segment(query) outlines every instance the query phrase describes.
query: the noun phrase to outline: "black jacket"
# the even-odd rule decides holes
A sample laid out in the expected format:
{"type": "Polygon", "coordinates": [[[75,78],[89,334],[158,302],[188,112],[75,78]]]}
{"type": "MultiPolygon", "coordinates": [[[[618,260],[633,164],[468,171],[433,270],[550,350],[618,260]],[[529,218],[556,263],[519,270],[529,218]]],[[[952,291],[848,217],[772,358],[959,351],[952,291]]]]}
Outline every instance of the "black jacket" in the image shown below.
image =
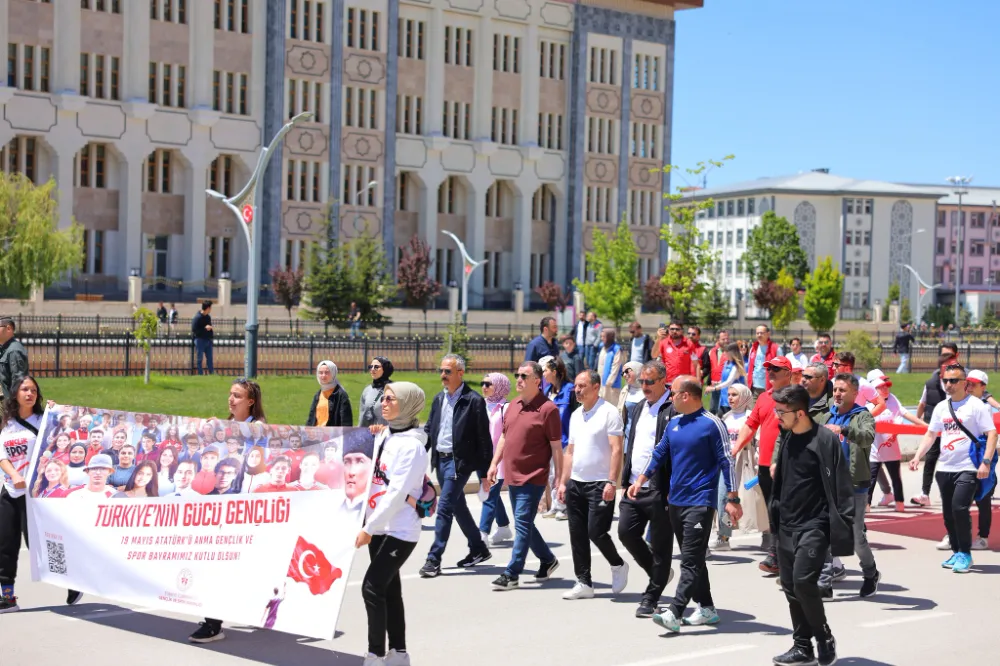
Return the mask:
{"type": "Polygon", "coordinates": [[[349,397],[342,385],[338,384],[329,398],[328,419],[326,423],[316,423],[316,410],[322,390],[317,392],[312,402],[307,420],[306,426],[335,427],[351,427],[353,423],[353,414],[349,397]]]}
{"type": "Polygon", "coordinates": [[[201,339],[212,340],[214,336],[214,331],[205,328],[212,324],[211,316],[207,312],[199,311],[192,320],[192,334],[195,339],[201,339]]]}
{"type": "MultiPolygon", "coordinates": [[[[830,539],[832,555],[838,557],[854,555],[854,490],[848,461],[844,459],[839,437],[823,427],[817,425],[814,438],[806,448],[816,455],[820,463],[822,481],[829,509],[830,519],[830,539]]],[[[773,483],[771,502],[769,508],[769,516],[775,532],[781,527],[779,500],[781,494],[782,472],[782,463],[786,456],[786,447],[782,447],[782,455],[778,457],[773,483]]]]}
{"type": "MultiPolygon", "coordinates": [[[[634,441],[638,420],[648,400],[644,399],[633,405],[629,413],[629,425],[624,450],[625,458],[623,468],[622,485],[627,488],[630,483],[632,471],[631,460],[634,441]]],[[[666,507],[669,491],[671,468],[669,455],[650,482],[650,489],[661,493],[662,502],[666,507]]],[[[669,397],[658,412],[656,428],[656,445],[660,441],[670,419],[677,414],[669,397]]]]}
{"type": "Polygon", "coordinates": [[[932,414],[936,405],[945,400],[947,396],[942,387],[940,377],[940,370],[935,370],[925,384],[926,395],[924,396],[925,414],[929,422],[929,415],[932,414]]]}
{"type": "MultiPolygon", "coordinates": [[[[485,477],[493,457],[493,445],[489,427],[489,420],[485,399],[467,384],[463,383],[453,409],[452,436],[452,443],[457,473],[478,472],[485,477]]],[[[439,455],[436,448],[442,409],[445,394],[442,390],[433,398],[429,417],[424,427],[427,437],[427,448],[431,453],[431,460],[434,470],[438,465],[439,455]]]]}

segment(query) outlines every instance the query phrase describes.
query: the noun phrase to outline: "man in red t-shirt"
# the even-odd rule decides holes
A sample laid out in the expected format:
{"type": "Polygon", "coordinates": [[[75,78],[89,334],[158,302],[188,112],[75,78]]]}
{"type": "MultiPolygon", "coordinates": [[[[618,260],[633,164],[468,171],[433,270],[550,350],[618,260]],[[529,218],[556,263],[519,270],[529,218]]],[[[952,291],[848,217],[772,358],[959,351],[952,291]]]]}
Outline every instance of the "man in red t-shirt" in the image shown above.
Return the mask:
{"type": "MultiPolygon", "coordinates": [[[[722,330],[717,333],[717,343],[708,351],[710,366],[710,378],[708,383],[712,385],[722,382],[722,375],[728,356],[726,349],[729,344],[729,335],[728,331],[722,330]]],[[[713,414],[719,413],[721,393],[718,391],[711,391],[711,410],[713,414]]]]}
{"type": "MultiPolygon", "coordinates": [[[[790,359],[779,355],[764,364],[772,387],[758,397],[754,407],[740,431],[732,451],[734,458],[739,451],[751,441],[755,433],[759,430],[758,447],[759,458],[758,481],[766,502],[770,505],[772,485],[772,478],[770,468],[775,444],[780,433],[780,425],[774,410],[773,392],[791,384],[792,370],[790,359]]],[[[776,553],[776,537],[772,534],[765,537],[768,556],[758,565],[761,570],[771,574],[778,574],[778,567],[776,553]]]]}
{"type": "Polygon", "coordinates": [[[676,377],[684,375],[695,375],[698,359],[695,348],[689,339],[684,337],[682,326],[678,323],[671,323],[668,329],[668,337],[661,341],[658,353],[666,369],[665,383],[669,387],[676,377]]]}
{"type": "Polygon", "coordinates": [[[809,361],[813,363],[822,362],[827,366],[829,374],[829,378],[832,382],[836,372],[832,366],[836,356],[835,350],[833,349],[831,336],[826,333],[819,335],[816,344],[817,353],[809,361]]]}
{"type": "Polygon", "coordinates": [[[524,568],[529,547],[540,562],[534,581],[540,582],[550,579],[559,562],[534,525],[535,516],[548,479],[550,462],[554,462],[556,479],[561,478],[562,464],[562,429],[558,407],[541,392],[542,370],[538,363],[526,360],[516,372],[516,388],[521,397],[509,404],[503,418],[502,434],[495,451],[487,476],[488,486],[497,484],[498,467],[502,460],[505,470],[504,480],[508,483],[516,534],[510,561],[505,570],[492,584],[493,590],[504,591],[518,588],[520,575],[524,568]]]}

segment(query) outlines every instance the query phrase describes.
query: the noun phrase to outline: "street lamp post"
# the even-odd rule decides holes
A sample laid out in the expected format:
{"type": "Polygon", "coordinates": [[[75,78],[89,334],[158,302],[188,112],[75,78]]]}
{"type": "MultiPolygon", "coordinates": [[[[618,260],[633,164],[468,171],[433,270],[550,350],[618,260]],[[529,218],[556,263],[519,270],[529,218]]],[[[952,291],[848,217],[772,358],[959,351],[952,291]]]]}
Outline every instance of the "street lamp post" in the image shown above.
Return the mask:
{"type": "Polygon", "coordinates": [[[960,328],[960,294],[963,263],[963,244],[965,233],[965,223],[962,211],[962,196],[968,193],[966,188],[973,178],[972,176],[955,176],[946,178],[956,189],[954,193],[959,197],[958,210],[958,218],[959,230],[956,248],[956,255],[955,264],[958,269],[952,273],[955,281],[955,295],[954,312],[955,326],[960,328]]]}
{"type": "Polygon", "coordinates": [[[916,280],[918,284],[917,315],[917,322],[922,321],[923,315],[923,311],[922,304],[924,296],[944,285],[940,283],[931,285],[924,281],[913,267],[907,264],[897,264],[909,270],[916,280]]]}
{"type": "Polygon", "coordinates": [[[243,189],[233,197],[227,198],[223,194],[210,189],[206,190],[208,195],[219,200],[235,214],[247,240],[249,252],[247,284],[247,309],[245,329],[245,357],[244,374],[249,380],[257,376],[258,304],[260,277],[258,270],[258,264],[260,253],[260,234],[254,225],[256,213],[260,207],[263,190],[258,185],[265,172],[269,162],[282,138],[298,123],[313,118],[313,112],[304,112],[294,117],[278,131],[269,144],[260,154],[256,168],[243,189]]]}
{"type": "Polygon", "coordinates": [[[481,265],[487,262],[485,259],[479,262],[475,261],[469,256],[463,243],[452,232],[442,230],[442,233],[453,239],[463,257],[463,275],[461,297],[461,303],[462,319],[463,325],[467,325],[468,295],[468,285],[470,277],[473,271],[481,265]]]}

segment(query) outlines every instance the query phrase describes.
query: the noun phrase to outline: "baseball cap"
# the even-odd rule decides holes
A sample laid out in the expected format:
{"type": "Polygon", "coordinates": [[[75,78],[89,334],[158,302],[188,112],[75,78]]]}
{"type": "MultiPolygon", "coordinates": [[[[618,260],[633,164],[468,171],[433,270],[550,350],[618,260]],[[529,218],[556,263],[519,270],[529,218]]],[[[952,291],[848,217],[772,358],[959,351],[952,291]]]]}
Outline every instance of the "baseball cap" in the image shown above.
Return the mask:
{"type": "Polygon", "coordinates": [[[764,363],[764,367],[767,368],[772,367],[791,371],[793,368],[791,361],[787,357],[781,356],[776,356],[776,357],[764,363]]]}
{"type": "Polygon", "coordinates": [[[988,375],[984,371],[978,370],[973,370],[968,373],[967,378],[968,381],[978,382],[984,385],[988,385],[988,375]]]}
{"type": "Polygon", "coordinates": [[[786,357],[790,361],[792,373],[801,373],[803,369],[802,364],[798,360],[793,357],[786,357]]]}
{"type": "Polygon", "coordinates": [[[92,468],[106,468],[114,471],[114,465],[110,456],[106,454],[98,454],[93,456],[84,468],[84,472],[92,468]]]}
{"type": "Polygon", "coordinates": [[[867,373],[866,378],[869,382],[873,382],[877,379],[886,379],[885,373],[880,369],[875,368],[867,373]]]}
{"type": "Polygon", "coordinates": [[[873,388],[877,389],[882,386],[892,387],[892,381],[885,377],[878,377],[873,380],[870,380],[870,383],[873,388]]]}

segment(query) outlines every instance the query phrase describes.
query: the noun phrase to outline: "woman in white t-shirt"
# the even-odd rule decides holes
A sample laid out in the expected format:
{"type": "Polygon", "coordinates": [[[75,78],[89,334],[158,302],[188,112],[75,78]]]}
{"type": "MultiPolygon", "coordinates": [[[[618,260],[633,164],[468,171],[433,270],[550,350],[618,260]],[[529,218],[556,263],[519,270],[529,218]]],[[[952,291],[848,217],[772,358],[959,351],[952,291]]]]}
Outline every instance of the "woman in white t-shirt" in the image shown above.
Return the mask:
{"type": "MultiPolygon", "coordinates": [[[[896,512],[903,512],[905,508],[902,479],[900,472],[901,452],[897,435],[892,435],[876,433],[874,442],[870,454],[870,487],[868,493],[868,510],[870,510],[874,491],[882,465],[887,470],[892,486],[892,495],[884,494],[878,506],[887,506],[894,502],[896,512]]],[[[908,412],[890,391],[893,382],[886,379],[875,378],[872,385],[885,402],[886,408],[875,419],[876,423],[901,423],[905,420],[913,424],[927,427],[925,422],[908,412]]]]}
{"type": "MultiPolygon", "coordinates": [[[[727,429],[730,439],[728,445],[730,449],[736,441],[739,433],[749,414],[749,410],[752,400],[752,391],[744,384],[731,384],[727,390],[727,395],[730,411],[726,413],[722,420],[727,429]]],[[[730,550],[729,540],[732,534],[733,528],[731,524],[727,525],[724,521],[727,494],[724,480],[720,473],[719,480],[719,504],[717,513],[718,531],[717,537],[710,545],[710,550],[730,550]]],[[[740,466],[736,465],[735,473],[737,486],[742,482],[740,478],[740,466]]],[[[745,447],[740,455],[751,455],[752,447],[745,447]]]]}
{"type": "Polygon", "coordinates": [[[4,401],[2,418],[0,422],[0,469],[3,474],[3,485],[0,489],[0,614],[19,610],[14,588],[22,539],[28,544],[28,526],[25,495],[27,488],[26,474],[44,411],[42,399],[37,383],[32,377],[26,376],[13,383],[9,396],[4,401]]]}

